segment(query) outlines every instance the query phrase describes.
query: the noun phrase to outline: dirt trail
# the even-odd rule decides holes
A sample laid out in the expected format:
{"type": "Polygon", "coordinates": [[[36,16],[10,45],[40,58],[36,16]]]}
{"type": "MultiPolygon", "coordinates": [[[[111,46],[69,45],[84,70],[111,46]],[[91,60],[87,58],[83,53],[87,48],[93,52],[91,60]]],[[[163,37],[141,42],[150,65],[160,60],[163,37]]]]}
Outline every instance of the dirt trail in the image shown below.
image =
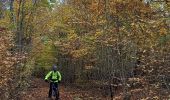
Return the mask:
{"type": "MultiPolygon", "coordinates": [[[[49,84],[40,79],[34,79],[32,82],[32,84],[30,88],[24,93],[23,94],[25,95],[22,95],[21,100],[48,100],[50,99],[46,97],[48,97],[49,84]]],[[[64,90],[66,89],[62,86],[59,86],[60,96],[60,100],[73,100],[73,99],[69,93],[64,90]]]]}
{"type": "MultiPolygon", "coordinates": [[[[63,86],[60,85],[59,87],[60,95],[60,100],[111,100],[105,97],[103,97],[99,94],[100,92],[96,90],[90,91],[92,90],[84,90],[80,88],[77,87],[63,86]]],[[[19,100],[52,100],[46,97],[48,97],[49,86],[49,83],[47,83],[43,80],[37,78],[32,80],[31,86],[26,92],[22,93],[21,98],[20,96],[19,100]]],[[[53,100],[55,100],[54,97],[53,100]]]]}

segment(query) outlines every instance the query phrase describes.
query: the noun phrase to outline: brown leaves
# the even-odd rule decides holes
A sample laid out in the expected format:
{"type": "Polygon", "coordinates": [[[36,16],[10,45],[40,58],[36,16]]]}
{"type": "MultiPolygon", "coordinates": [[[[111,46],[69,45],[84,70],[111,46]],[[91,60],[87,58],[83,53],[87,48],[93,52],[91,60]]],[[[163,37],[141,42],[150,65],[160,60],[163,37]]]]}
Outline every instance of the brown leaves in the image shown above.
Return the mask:
{"type": "Polygon", "coordinates": [[[166,35],[167,34],[167,30],[163,27],[161,27],[160,31],[159,29],[160,35],[166,35]]]}
{"type": "Polygon", "coordinates": [[[5,31],[6,29],[7,28],[0,27],[0,33],[5,31]]]}
{"type": "Polygon", "coordinates": [[[4,31],[4,32],[0,34],[1,35],[0,38],[0,44],[1,42],[0,47],[0,67],[1,75],[0,88],[4,90],[3,92],[5,92],[3,93],[7,92],[6,89],[8,89],[8,82],[12,80],[14,72],[13,68],[14,70],[14,67],[13,66],[16,61],[15,57],[12,56],[11,52],[8,51],[9,47],[10,49],[13,44],[12,43],[12,33],[11,33],[8,31],[4,31]]]}

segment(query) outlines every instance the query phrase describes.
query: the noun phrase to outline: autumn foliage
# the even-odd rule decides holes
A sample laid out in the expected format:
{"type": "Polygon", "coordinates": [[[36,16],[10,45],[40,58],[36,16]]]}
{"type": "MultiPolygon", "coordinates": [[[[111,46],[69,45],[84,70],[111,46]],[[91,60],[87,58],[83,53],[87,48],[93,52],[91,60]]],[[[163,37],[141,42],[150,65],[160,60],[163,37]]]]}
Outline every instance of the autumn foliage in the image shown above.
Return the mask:
{"type": "MultiPolygon", "coordinates": [[[[20,84],[14,84],[20,89],[17,91],[23,91],[23,87],[29,88],[29,81],[32,76],[42,78],[49,69],[56,63],[63,76],[63,85],[73,86],[81,91],[90,91],[88,100],[93,92],[93,91],[97,91],[94,97],[98,100],[97,96],[115,100],[151,100],[149,99],[161,100],[168,99],[170,86],[170,61],[170,37],[169,2],[165,0],[161,2],[155,2],[151,0],[63,0],[59,1],[51,0],[34,0],[30,1],[24,0],[10,0],[10,9],[6,9],[0,10],[1,15],[0,19],[0,48],[1,52],[0,61],[1,69],[2,73],[0,82],[2,90],[0,91],[6,91],[9,89],[11,80],[15,79],[20,84]]],[[[1,1],[0,5],[5,4],[1,1]]]]}

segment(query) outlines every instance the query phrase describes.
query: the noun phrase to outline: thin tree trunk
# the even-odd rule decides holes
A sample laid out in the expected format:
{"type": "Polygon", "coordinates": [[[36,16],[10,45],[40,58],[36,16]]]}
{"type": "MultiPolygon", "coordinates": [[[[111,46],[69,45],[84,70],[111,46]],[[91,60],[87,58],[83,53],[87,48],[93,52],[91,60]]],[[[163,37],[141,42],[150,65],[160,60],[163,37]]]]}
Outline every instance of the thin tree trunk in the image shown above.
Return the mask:
{"type": "Polygon", "coordinates": [[[14,25],[15,21],[14,13],[13,6],[14,0],[10,0],[10,7],[11,17],[11,21],[14,25]]]}
{"type": "Polygon", "coordinates": [[[22,0],[19,1],[19,6],[17,14],[17,29],[16,38],[17,42],[16,40],[17,48],[18,52],[22,51],[21,50],[21,38],[20,25],[20,14],[21,10],[20,12],[22,0]]]}
{"type": "Polygon", "coordinates": [[[25,14],[24,16],[24,10],[25,0],[20,0],[19,2],[19,6],[17,16],[17,30],[16,37],[17,41],[16,41],[18,52],[22,52],[23,46],[22,40],[24,35],[24,28],[23,30],[24,27],[23,26],[25,14]]]}

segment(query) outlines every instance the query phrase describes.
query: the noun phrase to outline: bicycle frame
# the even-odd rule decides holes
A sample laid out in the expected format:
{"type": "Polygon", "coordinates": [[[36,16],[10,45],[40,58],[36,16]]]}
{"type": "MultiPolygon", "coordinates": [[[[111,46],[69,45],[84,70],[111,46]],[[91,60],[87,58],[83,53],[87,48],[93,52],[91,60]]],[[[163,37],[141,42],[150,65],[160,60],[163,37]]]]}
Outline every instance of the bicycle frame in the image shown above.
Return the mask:
{"type": "Polygon", "coordinates": [[[52,83],[52,96],[53,96],[59,99],[59,91],[58,87],[55,86],[54,82],[50,82],[52,83]]]}
{"type": "Polygon", "coordinates": [[[56,86],[55,87],[54,83],[52,83],[52,96],[56,96],[56,94],[58,90],[56,86]]]}

